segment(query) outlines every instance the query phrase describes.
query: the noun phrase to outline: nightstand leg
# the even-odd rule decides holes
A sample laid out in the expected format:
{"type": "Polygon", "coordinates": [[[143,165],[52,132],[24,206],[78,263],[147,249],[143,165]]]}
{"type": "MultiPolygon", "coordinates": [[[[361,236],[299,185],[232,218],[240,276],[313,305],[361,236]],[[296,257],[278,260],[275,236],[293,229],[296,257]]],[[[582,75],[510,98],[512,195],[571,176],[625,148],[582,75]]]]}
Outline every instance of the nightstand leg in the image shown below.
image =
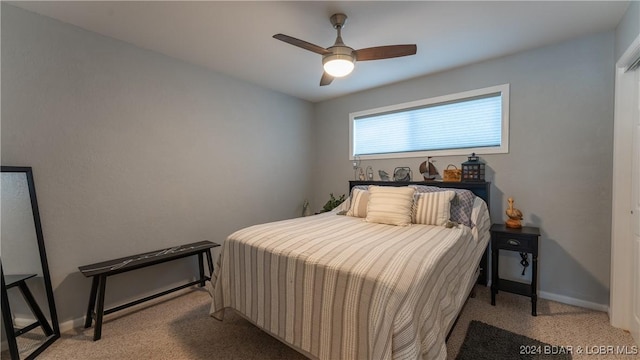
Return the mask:
{"type": "Polygon", "coordinates": [[[532,257],[532,275],[531,290],[532,312],[532,316],[537,316],[537,265],[538,261],[537,254],[533,252],[532,257]]]}
{"type": "Polygon", "coordinates": [[[492,249],[491,248],[492,256],[492,272],[491,295],[491,305],[495,306],[495,298],[498,291],[498,277],[499,279],[498,272],[498,252],[497,247],[493,246],[495,244],[492,244],[492,249]]]}

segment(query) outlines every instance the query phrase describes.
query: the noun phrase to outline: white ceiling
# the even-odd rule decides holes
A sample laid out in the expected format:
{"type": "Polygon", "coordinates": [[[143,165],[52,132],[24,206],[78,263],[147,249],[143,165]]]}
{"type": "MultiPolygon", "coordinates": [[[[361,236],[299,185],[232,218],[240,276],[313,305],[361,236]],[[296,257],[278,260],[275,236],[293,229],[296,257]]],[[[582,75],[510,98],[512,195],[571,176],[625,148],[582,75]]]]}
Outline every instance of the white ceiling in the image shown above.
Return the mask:
{"type": "Polygon", "coordinates": [[[71,2],[44,1],[40,2],[11,2],[16,6],[139,46],[310,101],[316,102],[346,94],[506,55],[588,34],[614,29],[621,19],[629,1],[568,1],[515,2],[350,1],[344,2],[274,1],[128,2],[91,1],[71,2]],[[357,63],[353,73],[324,87],[318,86],[322,71],[321,56],[274,39],[272,35],[282,33],[325,47],[332,46],[336,35],[328,19],[335,12],[344,12],[349,18],[343,32],[343,42],[355,49],[385,45],[416,43],[418,51],[414,56],[357,63]]]}

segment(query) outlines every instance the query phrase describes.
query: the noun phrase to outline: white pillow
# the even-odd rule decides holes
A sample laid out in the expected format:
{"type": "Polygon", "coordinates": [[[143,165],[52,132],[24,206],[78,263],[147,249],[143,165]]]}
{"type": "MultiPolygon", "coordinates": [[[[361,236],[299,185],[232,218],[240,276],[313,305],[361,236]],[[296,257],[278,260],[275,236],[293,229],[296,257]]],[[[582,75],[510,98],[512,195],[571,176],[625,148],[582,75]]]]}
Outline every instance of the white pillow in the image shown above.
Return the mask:
{"type": "Polygon", "coordinates": [[[349,209],[346,215],[348,216],[364,218],[367,216],[367,207],[369,199],[370,194],[368,190],[357,189],[353,188],[351,196],[351,201],[349,209]]]}
{"type": "Polygon", "coordinates": [[[411,224],[413,205],[414,188],[407,187],[379,186],[371,186],[369,189],[370,194],[367,208],[367,212],[365,221],[369,222],[402,226],[406,226],[411,224]]]}
{"type": "Polygon", "coordinates": [[[455,191],[439,191],[441,192],[418,193],[415,197],[415,202],[413,212],[413,223],[420,224],[443,226],[446,225],[450,217],[450,211],[451,201],[455,196],[455,191]]]}

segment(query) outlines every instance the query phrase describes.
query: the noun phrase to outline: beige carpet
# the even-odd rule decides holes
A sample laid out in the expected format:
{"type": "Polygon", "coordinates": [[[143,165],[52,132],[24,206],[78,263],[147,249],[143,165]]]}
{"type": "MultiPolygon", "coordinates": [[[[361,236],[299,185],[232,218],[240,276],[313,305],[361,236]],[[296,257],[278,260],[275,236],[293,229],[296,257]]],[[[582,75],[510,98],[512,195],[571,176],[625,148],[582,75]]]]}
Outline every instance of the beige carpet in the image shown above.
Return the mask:
{"type": "MultiPolygon", "coordinates": [[[[208,316],[210,297],[206,291],[199,289],[141,305],[136,308],[107,316],[103,325],[102,340],[92,342],[93,329],[81,329],[66,333],[39,357],[39,359],[119,359],[239,359],[306,359],[301,355],[236,315],[229,312],[223,323],[208,316]]],[[[447,344],[450,359],[455,358],[464,338],[470,320],[477,320],[554,345],[573,346],[628,345],[633,346],[633,340],[627,332],[609,326],[607,314],[543,300],[538,301],[538,317],[531,317],[529,298],[501,292],[497,299],[497,306],[491,306],[489,288],[477,286],[477,297],[468,301],[447,344]]],[[[588,355],[579,356],[574,354],[573,359],[636,359],[638,356],[588,355]]]]}

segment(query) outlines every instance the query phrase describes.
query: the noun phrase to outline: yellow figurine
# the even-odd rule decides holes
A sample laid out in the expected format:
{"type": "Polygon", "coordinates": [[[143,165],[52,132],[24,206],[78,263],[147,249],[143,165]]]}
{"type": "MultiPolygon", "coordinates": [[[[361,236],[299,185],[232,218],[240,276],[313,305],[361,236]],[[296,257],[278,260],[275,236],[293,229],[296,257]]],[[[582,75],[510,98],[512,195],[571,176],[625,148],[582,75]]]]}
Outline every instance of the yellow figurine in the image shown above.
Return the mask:
{"type": "Polygon", "coordinates": [[[505,222],[506,227],[511,228],[522,228],[521,220],[523,219],[523,215],[521,211],[513,207],[514,201],[513,197],[509,197],[508,200],[509,206],[506,211],[506,215],[510,218],[505,222]]]}

